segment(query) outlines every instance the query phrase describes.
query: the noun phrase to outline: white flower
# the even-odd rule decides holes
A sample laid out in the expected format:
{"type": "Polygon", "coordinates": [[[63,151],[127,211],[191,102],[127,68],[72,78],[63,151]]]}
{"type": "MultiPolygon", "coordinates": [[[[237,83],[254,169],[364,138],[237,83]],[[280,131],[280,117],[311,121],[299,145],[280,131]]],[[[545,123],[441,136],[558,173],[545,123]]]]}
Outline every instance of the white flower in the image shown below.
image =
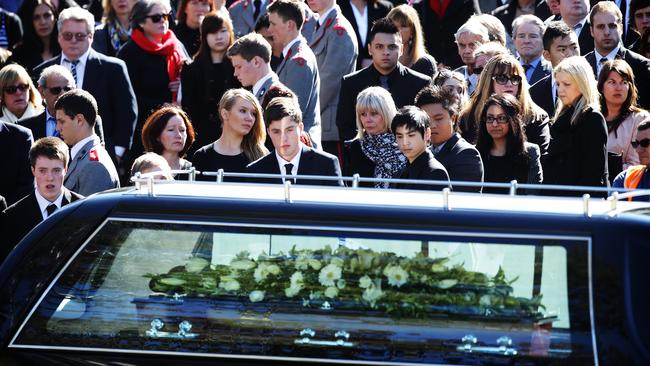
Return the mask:
{"type": "Polygon", "coordinates": [[[490,295],[486,295],[488,294],[481,296],[481,298],[479,300],[479,304],[483,306],[490,306],[492,302],[491,303],[491,299],[490,295]]]}
{"type": "Polygon", "coordinates": [[[332,257],[331,261],[330,259],[330,264],[333,264],[340,267],[343,267],[344,263],[344,261],[342,258],[338,257],[332,257]]]}
{"type": "Polygon", "coordinates": [[[309,259],[307,256],[303,255],[299,255],[296,260],[295,263],[295,268],[298,270],[304,270],[308,269],[309,265],[309,259]]]}
{"type": "Polygon", "coordinates": [[[447,270],[446,266],[442,265],[443,264],[434,263],[431,268],[431,271],[435,273],[438,273],[443,272],[447,270]]]}
{"type": "Polygon", "coordinates": [[[370,286],[363,292],[362,296],[363,300],[367,301],[373,308],[376,306],[376,301],[382,297],[384,295],[380,287],[373,284],[370,286]]]}
{"type": "Polygon", "coordinates": [[[337,295],[338,297],[338,289],[335,287],[328,287],[325,291],[324,296],[330,298],[335,298],[337,295]]]}
{"type": "Polygon", "coordinates": [[[267,267],[267,271],[271,274],[273,275],[277,275],[280,273],[280,269],[277,265],[273,264],[267,267]]]}
{"type": "Polygon", "coordinates": [[[256,264],[254,261],[246,259],[242,259],[240,260],[235,260],[231,262],[230,266],[232,269],[239,270],[249,270],[255,268],[256,264]]]}
{"type": "Polygon", "coordinates": [[[458,280],[454,279],[444,279],[440,281],[439,282],[437,286],[442,289],[446,289],[450,288],[454,286],[458,283],[458,280]]]}
{"type": "Polygon", "coordinates": [[[342,279],[339,279],[336,283],[337,288],[340,289],[344,289],[346,286],[346,281],[342,279]]]}
{"type": "Polygon", "coordinates": [[[329,264],[322,269],[319,274],[319,281],[321,285],[326,286],[335,286],[335,281],[341,278],[342,270],[341,268],[333,264],[329,264]]]}
{"type": "Polygon", "coordinates": [[[365,275],[359,279],[359,287],[364,289],[369,287],[372,285],[372,281],[370,277],[366,275],[365,275]]]}
{"type": "Polygon", "coordinates": [[[299,293],[302,288],[300,287],[294,286],[292,286],[288,288],[285,288],[285,296],[291,298],[295,296],[299,293]]]}
{"type": "Polygon", "coordinates": [[[402,267],[397,265],[387,266],[384,270],[383,274],[387,277],[389,285],[396,287],[400,287],[408,282],[409,275],[402,267]]]}
{"type": "Polygon", "coordinates": [[[299,271],[295,272],[294,272],[290,278],[290,282],[292,286],[297,285],[302,285],[304,281],[304,278],[302,272],[297,272],[299,271]]]}
{"type": "Polygon", "coordinates": [[[259,263],[259,264],[254,273],[254,278],[257,283],[264,281],[268,276],[270,274],[276,275],[279,274],[280,270],[278,266],[274,264],[270,265],[263,263],[259,263]]]}
{"type": "Polygon", "coordinates": [[[219,288],[221,288],[227,291],[236,291],[240,289],[240,285],[238,281],[231,277],[226,276],[222,276],[224,277],[221,277],[221,281],[219,284],[219,288]]]}
{"type": "Polygon", "coordinates": [[[318,270],[321,269],[322,265],[321,262],[315,259],[310,259],[308,263],[310,264],[308,265],[314,269],[314,270],[318,270]]]}
{"type": "Polygon", "coordinates": [[[209,262],[205,259],[198,257],[192,257],[186,262],[185,267],[186,271],[192,273],[197,273],[202,271],[205,267],[209,265],[209,262]]]}
{"type": "Polygon", "coordinates": [[[254,290],[249,294],[249,298],[251,302],[258,302],[263,300],[265,296],[265,291],[258,290],[254,290]]]}

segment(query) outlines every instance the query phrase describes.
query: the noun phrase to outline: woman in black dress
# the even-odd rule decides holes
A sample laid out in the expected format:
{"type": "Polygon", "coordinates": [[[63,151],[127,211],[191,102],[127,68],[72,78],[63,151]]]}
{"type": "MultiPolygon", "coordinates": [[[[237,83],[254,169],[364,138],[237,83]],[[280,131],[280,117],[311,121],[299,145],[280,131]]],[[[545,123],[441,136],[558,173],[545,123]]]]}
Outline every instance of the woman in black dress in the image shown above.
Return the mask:
{"type": "Polygon", "coordinates": [[[192,63],[183,67],[181,74],[182,105],[192,120],[197,134],[197,138],[194,148],[190,150],[190,155],[197,149],[216,140],[221,134],[221,124],[219,119],[218,104],[225,91],[232,88],[237,88],[242,86],[234,76],[232,63],[226,55],[226,51],[234,41],[234,35],[232,23],[227,14],[209,13],[204,19],[201,25],[201,45],[192,63]]]}
{"type": "MultiPolygon", "coordinates": [[[[204,146],[195,152],[192,161],[197,170],[202,171],[217,172],[220,168],[227,172],[244,172],[248,164],[266,155],[268,151],[264,145],[266,134],[260,104],[252,93],[244,89],[229,89],[221,98],[218,109],[222,122],[222,132],[220,137],[214,142],[204,146]]],[[[199,180],[214,180],[214,177],[201,176],[199,180]]]]}
{"type": "MultiPolygon", "coordinates": [[[[538,145],[526,142],[521,120],[521,107],[516,98],[509,94],[493,94],[486,102],[483,108],[476,147],[480,152],[484,167],[484,182],[506,183],[515,180],[520,183],[541,184],[542,180],[542,170],[540,160],[540,151],[538,145]]],[[[497,189],[484,187],[483,192],[504,192],[508,189],[497,189]]]]}
{"type": "Polygon", "coordinates": [[[180,0],[177,10],[176,17],[177,22],[174,28],[174,32],[180,41],[182,42],[190,56],[194,56],[199,49],[201,41],[201,35],[200,28],[203,20],[206,15],[215,10],[213,0],[180,0]]]}
{"type": "MultiPolygon", "coordinates": [[[[58,14],[55,7],[50,0],[39,0],[31,2],[25,3],[23,11],[30,16],[28,21],[23,23],[24,35],[22,42],[14,48],[13,53],[9,61],[17,63],[24,67],[28,72],[41,63],[50,59],[61,52],[59,44],[57,40],[58,32],[56,24],[58,14]]],[[[34,76],[38,79],[38,74],[34,76]]]]}

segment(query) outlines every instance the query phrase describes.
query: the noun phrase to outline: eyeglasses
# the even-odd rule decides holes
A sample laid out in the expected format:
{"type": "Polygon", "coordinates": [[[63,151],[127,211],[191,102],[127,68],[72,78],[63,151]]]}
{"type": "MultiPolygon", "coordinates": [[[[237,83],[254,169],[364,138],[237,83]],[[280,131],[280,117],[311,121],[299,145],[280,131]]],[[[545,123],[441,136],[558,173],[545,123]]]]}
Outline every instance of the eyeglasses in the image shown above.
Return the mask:
{"type": "Polygon", "coordinates": [[[631,143],[632,147],[636,149],[637,148],[640,146],[644,148],[648,148],[646,147],[650,146],[650,139],[646,138],[639,141],[632,141],[631,143]]]}
{"type": "Polygon", "coordinates": [[[70,41],[74,38],[78,41],[80,42],[85,40],[89,35],[89,33],[83,33],[79,32],[77,33],[65,32],[60,34],[62,36],[64,40],[69,41],[70,41]]]}
{"type": "Polygon", "coordinates": [[[158,23],[162,21],[163,20],[167,21],[170,19],[171,15],[171,13],[166,13],[168,14],[160,14],[148,15],[144,18],[149,18],[154,23],[158,23]]]}
{"type": "Polygon", "coordinates": [[[501,74],[503,75],[496,75],[491,78],[498,84],[501,85],[506,85],[508,81],[510,81],[512,85],[518,85],[521,83],[522,79],[521,77],[517,75],[513,75],[509,77],[506,75],[501,74]]]}
{"type": "Polygon", "coordinates": [[[27,84],[17,84],[19,85],[8,86],[3,89],[6,94],[12,95],[16,93],[19,89],[21,92],[25,92],[29,89],[29,85],[27,84]]]}
{"type": "Polygon", "coordinates": [[[488,115],[486,118],[486,124],[493,124],[495,121],[499,124],[506,124],[510,121],[509,120],[508,116],[504,114],[499,114],[501,115],[495,116],[488,115]]]}
{"type": "Polygon", "coordinates": [[[484,69],[484,67],[475,67],[473,70],[473,74],[480,75],[484,69]]]}
{"type": "Polygon", "coordinates": [[[49,90],[51,94],[55,95],[59,95],[62,92],[67,92],[71,90],[72,90],[72,88],[67,86],[63,87],[57,87],[45,88],[49,90]]]}

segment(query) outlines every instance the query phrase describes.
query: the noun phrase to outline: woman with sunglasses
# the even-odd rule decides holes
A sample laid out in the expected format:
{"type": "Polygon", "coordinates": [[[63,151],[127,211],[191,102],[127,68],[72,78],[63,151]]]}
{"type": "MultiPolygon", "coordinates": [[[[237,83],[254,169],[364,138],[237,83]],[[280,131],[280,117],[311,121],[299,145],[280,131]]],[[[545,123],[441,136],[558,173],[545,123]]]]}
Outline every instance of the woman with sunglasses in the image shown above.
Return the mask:
{"type": "Polygon", "coordinates": [[[431,77],[435,77],[438,71],[436,62],[434,57],[428,54],[424,45],[425,41],[424,36],[417,11],[411,5],[402,4],[392,9],[387,16],[399,29],[402,39],[403,51],[399,61],[405,66],[431,77]]]}
{"type": "Polygon", "coordinates": [[[2,93],[1,101],[2,113],[0,120],[6,122],[15,123],[19,121],[39,115],[43,112],[42,99],[40,94],[33,84],[32,80],[26,70],[21,66],[17,64],[8,64],[0,70],[0,89],[2,93]]]}
{"type": "Polygon", "coordinates": [[[554,76],[557,84],[558,102],[556,113],[551,128],[552,139],[548,150],[548,154],[543,161],[544,177],[544,184],[591,186],[604,186],[608,185],[607,176],[607,131],[605,119],[600,112],[599,96],[595,79],[590,64],[581,56],[572,56],[561,61],[554,69],[554,76]]]}
{"type": "Polygon", "coordinates": [[[201,36],[200,27],[205,16],[209,13],[215,11],[215,3],[211,0],[179,0],[176,15],[176,24],[174,31],[180,41],[182,42],[190,56],[194,56],[199,49],[201,42],[201,36]]]}
{"type": "MultiPolygon", "coordinates": [[[[480,152],[484,168],[484,182],[506,183],[515,180],[520,183],[537,184],[542,183],[542,170],[540,160],[540,151],[538,145],[527,142],[522,128],[520,103],[510,94],[505,93],[501,94],[493,94],[486,102],[482,110],[476,148],[480,152]]],[[[506,192],[506,189],[483,188],[483,192],[506,192]]]]}
{"type": "Polygon", "coordinates": [[[623,60],[611,60],[602,65],[597,84],[600,95],[600,103],[601,111],[607,121],[608,135],[607,147],[609,155],[608,163],[609,179],[613,179],[622,171],[630,166],[639,164],[639,157],[635,150],[631,147],[631,143],[636,137],[637,128],[640,122],[650,117],[650,113],[638,107],[636,102],[638,94],[633,72],[628,63],[623,60]]]}
{"type": "Polygon", "coordinates": [[[234,76],[234,70],[230,60],[226,55],[226,51],[234,41],[234,33],[232,23],[228,14],[211,13],[206,15],[201,24],[201,45],[191,64],[184,67],[181,74],[182,90],[183,94],[182,105],[194,123],[197,134],[196,148],[206,145],[216,140],[221,134],[221,123],[218,110],[219,101],[226,90],[242,86],[234,76]]]}
{"type": "Polygon", "coordinates": [[[10,64],[12,62],[18,63],[26,69],[31,71],[36,66],[60,53],[61,49],[57,40],[58,32],[56,25],[57,13],[56,9],[50,0],[36,0],[36,1],[25,3],[23,11],[31,16],[28,22],[23,23],[24,33],[22,42],[14,48],[13,53],[9,60],[10,64]]]}
{"type": "MultiPolygon", "coordinates": [[[[170,11],[169,4],[167,0],[140,0],[134,4],[130,15],[132,31],[131,38],[120,50],[117,56],[126,62],[131,82],[138,102],[138,121],[133,136],[140,136],[144,122],[151,113],[166,103],[176,102],[179,88],[181,67],[188,58],[182,45],[169,28],[170,11]]],[[[133,158],[139,156],[144,151],[140,138],[134,138],[131,149],[133,158]]]]}
{"type": "Polygon", "coordinates": [[[102,53],[109,56],[115,56],[120,48],[130,40],[131,30],[129,19],[133,6],[137,0],[102,0],[104,15],[101,24],[95,28],[93,39],[92,48],[98,52],[102,53]]]}
{"type": "Polygon", "coordinates": [[[483,106],[489,97],[493,94],[511,94],[520,102],[522,113],[522,123],[527,141],[538,145],[543,156],[546,152],[550,140],[549,125],[549,119],[546,112],[534,103],[529,93],[529,89],[522,66],[513,56],[506,54],[500,54],[493,57],[485,66],[480,76],[476,90],[461,113],[460,131],[462,136],[468,141],[474,143],[476,139],[483,106]]]}

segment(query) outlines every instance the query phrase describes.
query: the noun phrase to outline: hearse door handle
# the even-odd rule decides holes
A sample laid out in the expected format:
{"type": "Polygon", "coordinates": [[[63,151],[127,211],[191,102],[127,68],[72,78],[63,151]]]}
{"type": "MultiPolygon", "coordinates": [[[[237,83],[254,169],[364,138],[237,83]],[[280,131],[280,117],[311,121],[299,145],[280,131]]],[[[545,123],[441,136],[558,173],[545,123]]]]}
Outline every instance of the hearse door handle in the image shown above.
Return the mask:
{"type": "Polygon", "coordinates": [[[471,353],[478,353],[499,355],[508,356],[514,356],[518,354],[517,348],[512,347],[512,339],[506,336],[499,337],[497,340],[497,346],[478,346],[476,345],[478,341],[476,337],[472,335],[466,335],[461,339],[462,345],[457,346],[456,350],[460,352],[471,353]]]}
{"type": "Polygon", "coordinates": [[[342,347],[354,347],[355,343],[348,341],[350,334],[344,330],[340,330],[336,332],[334,336],[336,340],[317,340],[310,338],[315,336],[315,331],[309,328],[307,328],[300,331],[300,338],[294,340],[294,344],[299,345],[312,345],[319,346],[342,347]]]}
{"type": "Polygon", "coordinates": [[[189,321],[185,320],[179,323],[177,332],[162,331],[165,324],[161,319],[155,318],[150,324],[151,328],[146,331],[146,335],[153,338],[159,338],[182,339],[193,339],[199,336],[197,333],[191,333],[192,324],[189,321]]]}

